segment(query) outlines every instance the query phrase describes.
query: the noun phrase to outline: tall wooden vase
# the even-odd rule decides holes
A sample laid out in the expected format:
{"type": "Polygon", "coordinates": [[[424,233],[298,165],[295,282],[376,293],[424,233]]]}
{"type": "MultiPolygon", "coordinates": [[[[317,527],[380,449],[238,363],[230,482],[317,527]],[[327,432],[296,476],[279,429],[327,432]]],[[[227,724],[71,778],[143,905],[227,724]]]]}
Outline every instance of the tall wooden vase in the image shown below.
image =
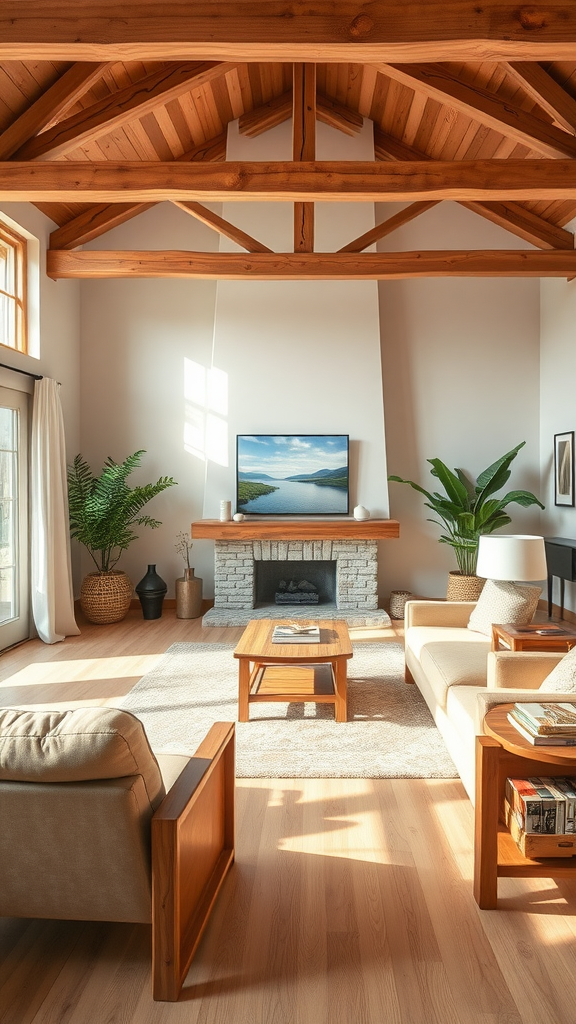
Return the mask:
{"type": "Polygon", "coordinates": [[[183,619],[192,619],[200,616],[202,608],[202,592],[203,582],[201,578],[195,577],[194,572],[194,568],[186,568],[184,571],[184,577],[177,579],[175,584],[176,604],[176,617],[183,619]]]}

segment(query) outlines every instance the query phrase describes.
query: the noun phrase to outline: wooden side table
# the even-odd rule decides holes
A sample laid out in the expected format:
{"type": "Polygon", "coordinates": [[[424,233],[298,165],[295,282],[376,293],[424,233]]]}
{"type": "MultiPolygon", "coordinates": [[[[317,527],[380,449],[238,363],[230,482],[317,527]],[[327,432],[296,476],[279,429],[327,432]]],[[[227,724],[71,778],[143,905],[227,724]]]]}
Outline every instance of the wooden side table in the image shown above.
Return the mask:
{"type": "Polygon", "coordinates": [[[533,623],[523,627],[508,624],[493,624],[492,629],[492,650],[529,651],[543,651],[565,653],[576,645],[576,631],[563,625],[559,626],[545,623],[533,623]]]}
{"type": "Polygon", "coordinates": [[[535,860],[524,857],[514,841],[504,822],[505,779],[535,776],[576,776],[576,747],[534,746],[524,739],[506,717],[513,704],[495,706],[485,716],[484,727],[487,734],[476,738],[476,789],[474,867],[474,898],[481,909],[495,909],[497,905],[497,877],[542,878],[576,877],[576,860],[564,857],[548,857],[535,860]]]}

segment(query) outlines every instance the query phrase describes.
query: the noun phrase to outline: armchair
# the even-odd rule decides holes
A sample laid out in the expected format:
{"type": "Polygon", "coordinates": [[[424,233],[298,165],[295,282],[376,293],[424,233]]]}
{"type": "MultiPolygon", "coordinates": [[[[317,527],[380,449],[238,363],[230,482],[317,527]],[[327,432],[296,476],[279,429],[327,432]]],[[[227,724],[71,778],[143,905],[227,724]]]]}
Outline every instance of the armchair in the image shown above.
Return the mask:
{"type": "Polygon", "coordinates": [[[152,971],[154,1000],[176,1000],[223,880],[234,859],[234,723],[215,723],[193,756],[153,755],[141,722],[129,712],[103,707],[60,711],[0,710],[0,916],[152,923],[152,971]]]}

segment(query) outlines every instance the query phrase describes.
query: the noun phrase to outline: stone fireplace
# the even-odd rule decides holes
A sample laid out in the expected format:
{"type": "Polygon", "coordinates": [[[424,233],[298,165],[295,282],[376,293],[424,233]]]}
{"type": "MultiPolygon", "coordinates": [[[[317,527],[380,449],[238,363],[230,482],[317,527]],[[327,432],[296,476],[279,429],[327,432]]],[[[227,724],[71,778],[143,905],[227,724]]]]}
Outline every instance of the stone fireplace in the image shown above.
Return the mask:
{"type": "Polygon", "coordinates": [[[398,524],[391,520],[316,522],[266,522],[222,523],[212,520],[203,520],[192,525],[192,537],[210,536],[215,542],[214,607],[204,615],[203,625],[244,625],[252,618],[342,618],[352,625],[376,625],[389,622],[387,613],[378,607],[377,581],[378,559],[377,537],[398,536],[398,524]],[[319,589],[318,604],[275,604],[274,595],[277,583],[292,580],[309,582],[319,589]]]}

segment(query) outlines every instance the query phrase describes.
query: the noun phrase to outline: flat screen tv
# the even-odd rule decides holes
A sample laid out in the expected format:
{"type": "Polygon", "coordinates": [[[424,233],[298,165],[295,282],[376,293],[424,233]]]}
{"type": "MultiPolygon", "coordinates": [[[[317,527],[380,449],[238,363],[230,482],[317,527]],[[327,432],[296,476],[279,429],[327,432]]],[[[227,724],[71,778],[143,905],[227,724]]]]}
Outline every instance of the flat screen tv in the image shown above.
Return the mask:
{"type": "Polygon", "coordinates": [[[237,486],[236,507],[238,512],[261,515],[344,515],[349,513],[349,436],[338,434],[306,435],[258,435],[237,435],[237,486]]]}

